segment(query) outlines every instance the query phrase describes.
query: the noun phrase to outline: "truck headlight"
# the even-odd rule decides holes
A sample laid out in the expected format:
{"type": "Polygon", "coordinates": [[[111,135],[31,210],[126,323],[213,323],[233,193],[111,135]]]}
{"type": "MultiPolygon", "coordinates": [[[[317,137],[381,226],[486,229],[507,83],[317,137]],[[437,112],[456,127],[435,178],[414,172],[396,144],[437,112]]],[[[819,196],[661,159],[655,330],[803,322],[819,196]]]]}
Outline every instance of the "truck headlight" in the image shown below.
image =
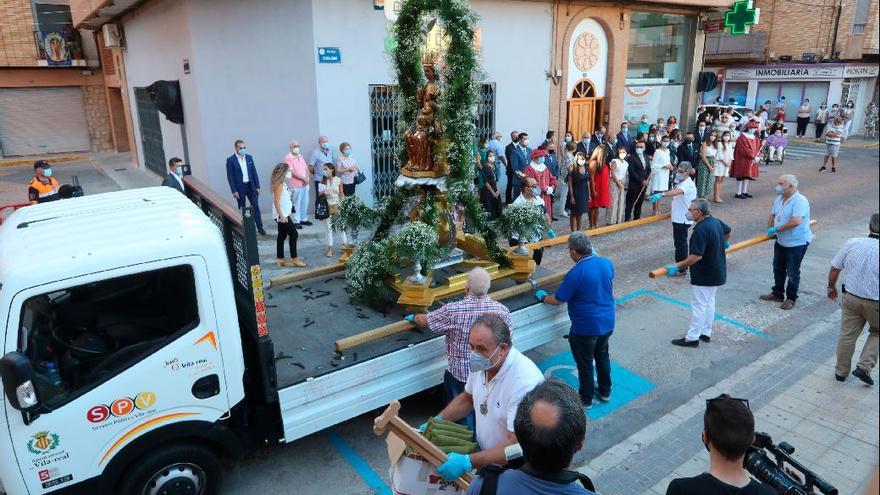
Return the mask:
{"type": "Polygon", "coordinates": [[[27,380],[16,388],[17,397],[19,404],[22,409],[29,409],[38,405],[38,402],[35,390],[31,380],[27,380]]]}

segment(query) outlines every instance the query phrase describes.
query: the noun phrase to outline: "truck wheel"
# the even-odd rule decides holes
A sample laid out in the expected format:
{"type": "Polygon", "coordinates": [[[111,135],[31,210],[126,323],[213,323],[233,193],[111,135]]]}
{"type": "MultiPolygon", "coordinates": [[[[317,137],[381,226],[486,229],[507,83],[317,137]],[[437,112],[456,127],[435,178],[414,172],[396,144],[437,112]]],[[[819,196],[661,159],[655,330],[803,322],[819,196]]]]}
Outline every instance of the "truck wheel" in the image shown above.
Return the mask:
{"type": "Polygon", "coordinates": [[[218,493],[221,484],[223,471],[220,460],[210,449],[202,445],[185,443],[186,444],[175,444],[149,454],[134,462],[122,477],[118,493],[148,495],[212,495],[218,493]]]}

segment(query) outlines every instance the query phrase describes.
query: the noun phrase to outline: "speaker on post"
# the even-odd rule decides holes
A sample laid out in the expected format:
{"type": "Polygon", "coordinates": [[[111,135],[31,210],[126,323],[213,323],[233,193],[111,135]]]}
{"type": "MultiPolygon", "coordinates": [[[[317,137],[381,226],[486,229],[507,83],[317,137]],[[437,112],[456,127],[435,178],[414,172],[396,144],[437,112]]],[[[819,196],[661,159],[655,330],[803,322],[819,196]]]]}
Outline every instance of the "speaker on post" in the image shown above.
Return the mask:
{"type": "Polygon", "coordinates": [[[184,120],[180,88],[178,81],[167,81],[161,80],[155,82],[146,88],[149,95],[157,110],[165,116],[167,120],[177,124],[183,124],[184,120]]]}

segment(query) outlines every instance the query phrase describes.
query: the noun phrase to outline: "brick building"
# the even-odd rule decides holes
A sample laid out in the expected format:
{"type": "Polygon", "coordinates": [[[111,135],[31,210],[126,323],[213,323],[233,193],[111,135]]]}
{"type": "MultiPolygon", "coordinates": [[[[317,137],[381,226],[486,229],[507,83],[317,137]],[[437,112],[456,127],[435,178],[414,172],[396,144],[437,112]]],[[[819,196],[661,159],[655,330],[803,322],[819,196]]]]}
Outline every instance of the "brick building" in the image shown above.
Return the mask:
{"type": "Polygon", "coordinates": [[[121,113],[121,98],[114,101],[107,92],[101,57],[92,32],[74,30],[69,6],[65,0],[48,0],[48,4],[30,0],[0,0],[0,157],[37,155],[42,156],[58,153],[121,150],[129,150],[128,136],[121,113]],[[113,127],[111,117],[115,110],[122,126],[113,127]]]}
{"type": "MultiPolygon", "coordinates": [[[[878,101],[877,82],[880,47],[878,20],[878,0],[756,0],[753,5],[761,10],[758,25],[751,26],[750,33],[738,36],[725,32],[707,33],[706,40],[705,66],[719,74],[720,81],[715,91],[703,94],[702,101],[709,104],[719,98],[752,108],[768,100],[776,102],[778,97],[785,96],[788,105],[786,117],[793,122],[798,107],[804,98],[808,98],[815,109],[824,100],[830,105],[852,100],[856,105],[856,114],[852,126],[854,134],[860,134],[867,106],[878,101]]],[[[723,11],[709,15],[708,24],[722,19],[723,11]]]]}

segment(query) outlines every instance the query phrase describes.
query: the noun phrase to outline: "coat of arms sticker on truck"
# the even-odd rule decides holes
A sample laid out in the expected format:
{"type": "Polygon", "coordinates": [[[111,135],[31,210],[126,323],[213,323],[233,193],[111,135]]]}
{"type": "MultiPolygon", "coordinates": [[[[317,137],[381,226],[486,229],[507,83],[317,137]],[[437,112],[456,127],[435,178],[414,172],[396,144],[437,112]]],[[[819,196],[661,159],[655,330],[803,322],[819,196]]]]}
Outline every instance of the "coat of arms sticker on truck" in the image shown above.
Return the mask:
{"type": "Polygon", "coordinates": [[[43,468],[57,462],[69,459],[69,453],[60,447],[61,443],[61,439],[58,434],[47,431],[40,431],[31,436],[26,445],[28,451],[37,457],[32,459],[32,470],[43,468]]]}

